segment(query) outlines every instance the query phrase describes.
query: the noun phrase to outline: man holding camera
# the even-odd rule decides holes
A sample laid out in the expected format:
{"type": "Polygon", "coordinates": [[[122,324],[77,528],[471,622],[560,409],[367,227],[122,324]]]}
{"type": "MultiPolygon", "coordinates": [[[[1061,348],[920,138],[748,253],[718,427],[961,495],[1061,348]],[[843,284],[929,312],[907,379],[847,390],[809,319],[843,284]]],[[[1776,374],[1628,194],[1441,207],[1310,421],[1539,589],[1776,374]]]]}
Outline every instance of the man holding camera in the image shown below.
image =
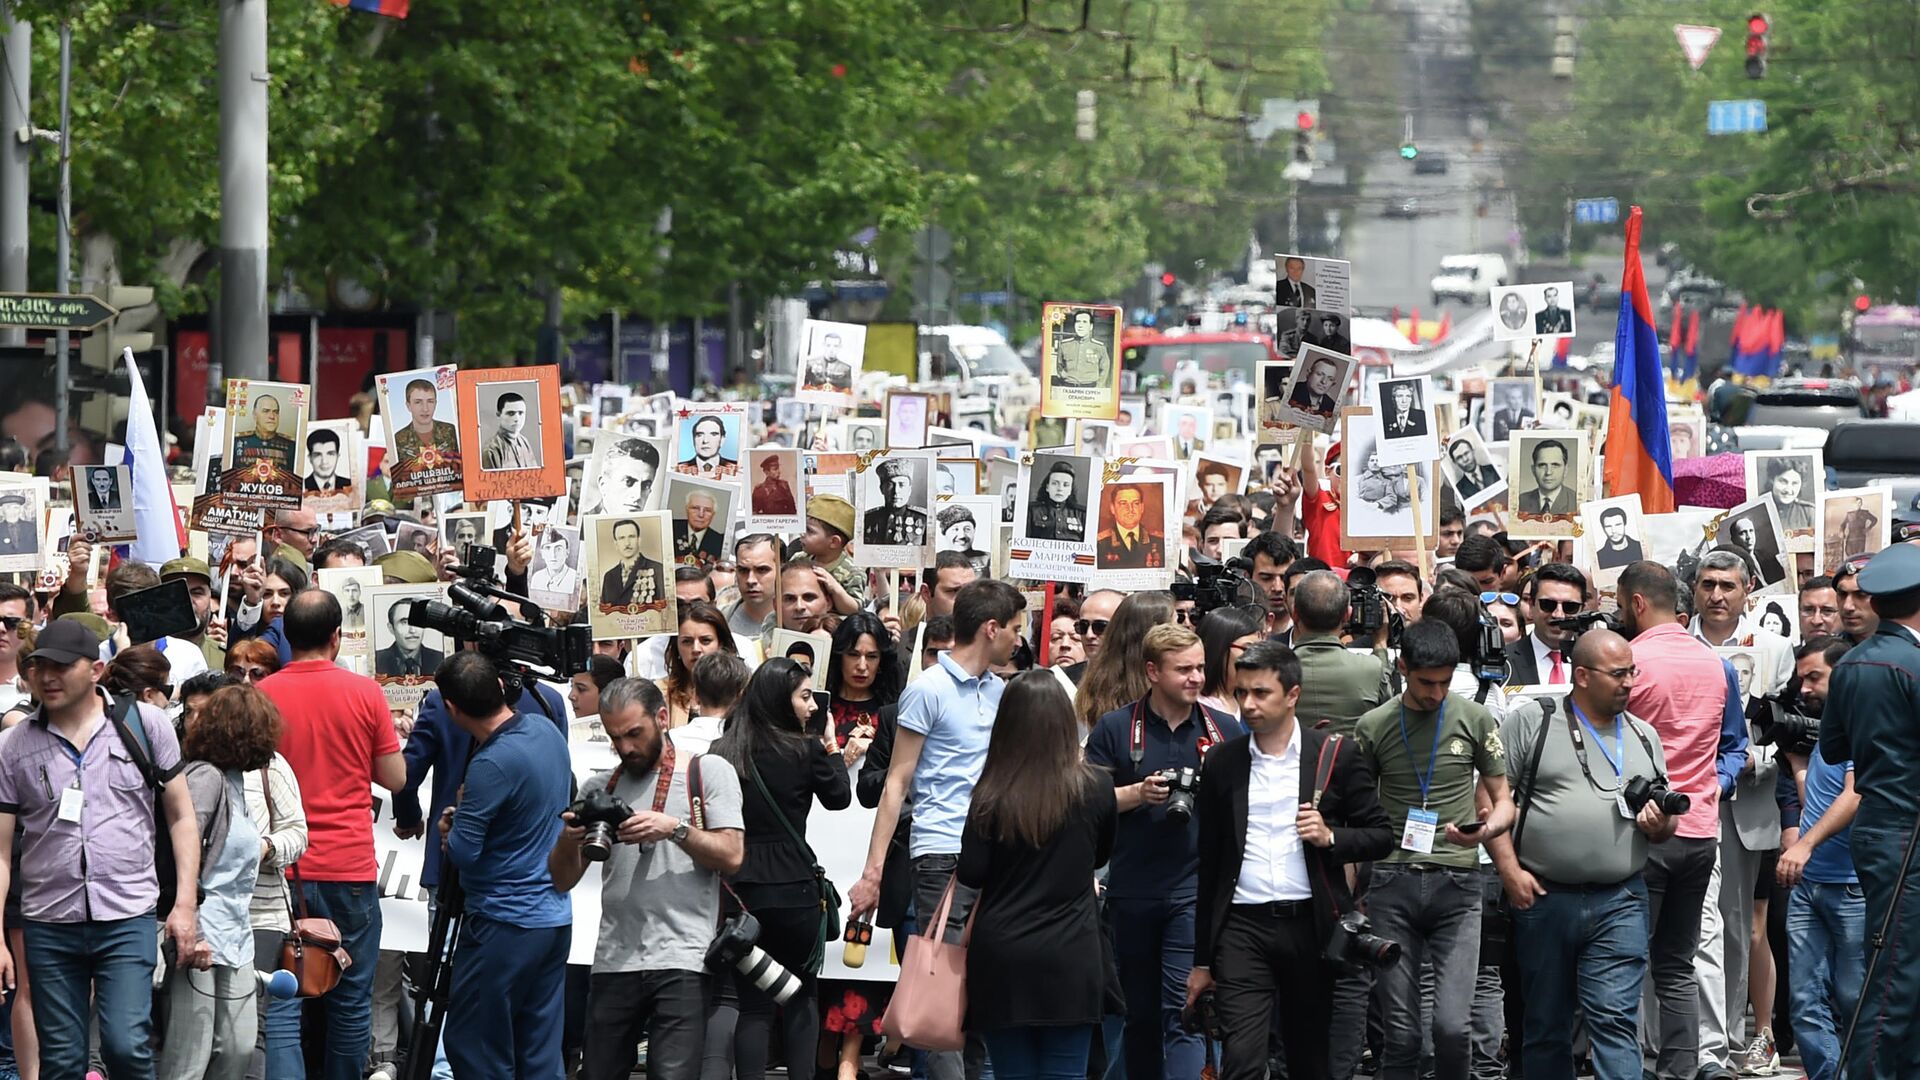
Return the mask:
{"type": "Polygon", "coordinates": [[[1350,613],[1351,593],[1347,584],[1329,570],[1316,570],[1300,576],[1292,586],[1290,597],[1293,616],[1293,646],[1303,673],[1303,688],[1298,710],[1307,726],[1333,734],[1349,734],[1360,715],[1383,704],[1391,695],[1386,662],[1381,655],[1351,652],[1340,635],[1350,613]]]}
{"type": "Polygon", "coordinates": [[[572,779],[566,737],[546,719],[525,716],[509,706],[495,664],[478,652],[458,652],[439,668],[434,678],[452,722],[478,745],[467,766],[463,799],[441,813],[440,830],[449,862],[460,871],[466,911],[454,957],[445,1036],[446,1056],[456,1075],[464,1077],[555,1076],[563,1071],[564,972],[571,938],[572,911],[569,898],[555,889],[547,858],[561,829],[560,815],[569,802],[572,779]]]}
{"type": "Polygon", "coordinates": [[[1597,628],[1583,635],[1571,649],[1572,688],[1567,697],[1516,710],[1503,725],[1504,744],[1515,754],[1509,773],[1520,809],[1512,836],[1488,844],[1509,899],[1524,1015],[1524,1036],[1515,1052],[1528,1077],[1572,1077],[1575,1009],[1584,1015],[1595,1075],[1602,1080],[1640,1080],[1641,1060],[1637,1037],[1638,1003],[1647,965],[1647,886],[1643,875],[1649,844],[1670,838],[1678,819],[1664,813],[1657,798],[1636,805],[1629,796],[1642,780],[1664,780],[1665,756],[1654,728],[1625,710],[1638,673],[1629,642],[1611,631],[1597,628]]]}
{"type": "Polygon", "coordinates": [[[1109,869],[1108,902],[1115,953],[1128,1010],[1125,1032],[1126,1069],[1129,1080],[1198,1077],[1205,1052],[1200,1034],[1187,1032],[1181,1022],[1185,986],[1193,961],[1199,830],[1194,813],[1195,785],[1207,751],[1245,731],[1233,717],[1197,702],[1205,679],[1206,653],[1196,633],[1180,624],[1163,624],[1150,629],[1142,644],[1149,690],[1146,698],[1102,716],[1096,723],[1086,743],[1086,760],[1113,773],[1120,818],[1109,869]]]}
{"type": "Polygon", "coordinates": [[[613,795],[632,811],[617,823],[579,820],[580,802],[561,816],[566,821],[548,859],[555,889],[569,892],[585,873],[590,858],[603,859],[600,924],[590,979],[588,1033],[581,1076],[586,1080],[627,1080],[636,1065],[638,1042],[649,1037],[648,1075],[656,1080],[698,1080],[704,1051],[708,950],[719,922],[721,877],[738,870],[744,858],[742,800],[737,774],[727,762],[711,754],[696,757],[702,814],[695,818],[690,793],[695,783],[688,762],[676,764],[674,743],[667,738],[668,710],[660,690],[648,680],[627,677],[610,683],[600,694],[602,727],[622,761],[613,771],[593,775],[581,789],[583,804],[590,795],[613,795]],[[606,847],[587,848],[589,824],[606,847]]]}
{"type": "MultiPolygon", "coordinates": [[[[1393,825],[1377,801],[1372,776],[1352,740],[1330,737],[1297,722],[1303,670],[1292,649],[1268,640],[1249,647],[1235,659],[1237,701],[1252,736],[1235,738],[1213,751],[1196,800],[1199,819],[1195,964],[1186,981],[1189,1006],[1212,989],[1225,1050],[1220,1080],[1259,1080],[1266,1075],[1271,1021],[1277,1009],[1289,1078],[1311,1080],[1327,1077],[1335,969],[1325,956],[1330,939],[1364,933],[1364,922],[1355,924],[1344,864],[1381,857],[1392,847],[1393,825]]],[[[1364,946],[1369,943],[1350,939],[1342,946],[1364,946]]]]}
{"type": "Polygon", "coordinates": [[[1507,790],[1505,756],[1496,720],[1484,706],[1449,691],[1461,653],[1454,631],[1442,622],[1423,620],[1406,628],[1398,662],[1406,684],[1402,696],[1363,715],[1354,727],[1354,740],[1378,779],[1381,806],[1400,831],[1399,848],[1374,865],[1367,898],[1376,934],[1405,948],[1401,961],[1382,966],[1378,980],[1385,1026],[1384,1080],[1415,1080],[1422,1049],[1420,977],[1423,961],[1432,963],[1435,982],[1432,1041],[1436,1076],[1440,1080],[1468,1080],[1470,1064],[1470,1015],[1478,969],[1483,890],[1476,847],[1508,830],[1515,812],[1507,790]],[[1483,819],[1476,803],[1488,808],[1483,819]]]}

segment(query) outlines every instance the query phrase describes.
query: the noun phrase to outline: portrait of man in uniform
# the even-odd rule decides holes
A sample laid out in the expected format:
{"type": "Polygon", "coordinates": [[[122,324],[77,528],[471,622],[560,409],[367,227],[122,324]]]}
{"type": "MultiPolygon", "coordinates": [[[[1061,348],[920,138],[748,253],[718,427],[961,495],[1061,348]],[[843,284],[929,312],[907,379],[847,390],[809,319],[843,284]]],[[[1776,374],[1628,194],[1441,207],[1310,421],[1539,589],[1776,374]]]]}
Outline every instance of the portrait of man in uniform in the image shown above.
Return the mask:
{"type": "Polygon", "coordinates": [[[938,538],[937,546],[940,551],[958,551],[968,558],[976,573],[983,577],[988,575],[992,553],[979,549],[976,539],[978,526],[973,509],[956,502],[943,505],[936,514],[935,521],[938,538]]]}
{"type": "Polygon", "coordinates": [[[1096,546],[1096,565],[1103,569],[1141,569],[1158,568],[1165,565],[1166,543],[1164,534],[1148,519],[1149,493],[1158,496],[1158,485],[1142,485],[1122,482],[1107,489],[1096,546]]]}
{"type": "Polygon", "coordinates": [[[39,550],[37,516],[34,511],[32,494],[27,491],[12,491],[0,496],[0,556],[37,554],[39,550]]]}
{"type": "Polygon", "coordinates": [[[364,633],[366,629],[366,614],[363,596],[363,588],[360,582],[349,578],[341,584],[342,631],[348,633],[364,633]]]}
{"type": "Polygon", "coordinates": [[[685,565],[709,567],[719,560],[723,552],[725,524],[715,525],[719,502],[713,492],[695,489],[687,491],[679,513],[673,516],[673,531],[676,562],[685,565]]]}
{"type": "Polygon", "coordinates": [[[1542,291],[1543,307],[1534,316],[1534,331],[1537,336],[1567,334],[1573,332],[1571,311],[1559,305],[1559,289],[1553,286],[1548,286],[1542,291]]]}
{"type": "Polygon", "coordinates": [[[1108,345],[1094,337],[1094,316],[1091,311],[1081,309],[1072,311],[1067,327],[1068,334],[1056,338],[1054,346],[1055,368],[1053,376],[1058,384],[1071,387],[1100,387],[1112,382],[1112,358],[1108,345]]]}
{"type": "Polygon", "coordinates": [[[866,510],[862,524],[862,539],[865,544],[887,546],[915,546],[925,544],[927,537],[927,514],[913,507],[915,478],[908,461],[890,457],[877,463],[875,481],[881,504],[866,510]]]}
{"type": "Polygon", "coordinates": [[[430,447],[439,454],[458,460],[458,432],[454,423],[434,419],[439,397],[433,381],[425,378],[414,378],[405,385],[404,397],[409,423],[394,434],[393,449],[402,461],[413,461],[430,447]]]}
{"type": "Polygon", "coordinates": [[[546,594],[556,596],[572,596],[579,587],[579,575],[575,557],[577,550],[576,542],[567,529],[557,527],[546,530],[536,550],[536,559],[529,576],[529,594],[546,594]]]}
{"type": "Polygon", "coordinates": [[[844,341],[841,332],[830,330],[820,335],[817,351],[805,360],[803,386],[809,389],[821,389],[845,392],[851,389],[851,365],[843,356],[844,341]]]}
{"type": "Polygon", "coordinates": [[[602,578],[599,599],[602,604],[618,606],[654,603],[664,595],[665,567],[641,553],[641,526],[636,520],[622,519],[612,523],[610,534],[618,564],[608,568],[602,578]]]}
{"type": "Polygon", "coordinates": [[[526,393],[513,390],[502,392],[493,400],[490,419],[484,405],[481,419],[483,435],[482,468],[487,471],[506,471],[536,469],[542,466],[541,450],[536,439],[530,439],[527,434],[538,431],[538,420],[533,417],[533,403],[538,401],[536,384],[491,384],[480,391],[483,401],[493,385],[525,385],[526,393]],[[491,434],[485,432],[490,422],[491,434]]]}
{"type": "Polygon", "coordinates": [[[1036,540],[1051,540],[1084,543],[1087,538],[1087,514],[1074,465],[1068,461],[1056,459],[1039,480],[1029,502],[1026,525],[1026,536],[1036,540]]]}
{"type": "Polygon", "coordinates": [[[782,457],[778,454],[768,454],[760,459],[761,481],[752,489],[751,504],[754,513],[768,516],[797,514],[797,506],[792,487],[783,475],[784,467],[782,457]]]}
{"type": "Polygon", "coordinates": [[[277,469],[292,472],[294,465],[295,447],[292,439],[279,431],[283,405],[276,396],[263,393],[253,398],[250,411],[252,423],[251,430],[234,437],[235,467],[263,460],[271,461],[277,469]]]}

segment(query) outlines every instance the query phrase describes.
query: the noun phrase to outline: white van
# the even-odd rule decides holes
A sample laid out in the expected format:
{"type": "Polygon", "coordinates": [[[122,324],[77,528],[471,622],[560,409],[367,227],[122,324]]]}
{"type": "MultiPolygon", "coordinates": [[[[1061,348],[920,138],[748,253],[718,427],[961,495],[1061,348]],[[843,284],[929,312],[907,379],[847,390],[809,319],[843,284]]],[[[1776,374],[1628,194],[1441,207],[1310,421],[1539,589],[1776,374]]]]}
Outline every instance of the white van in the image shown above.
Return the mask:
{"type": "Polygon", "coordinates": [[[1492,287],[1510,284],[1511,275],[1505,258],[1498,254],[1456,254],[1443,257],[1438,273],[1429,281],[1433,305],[1438,307],[1443,299],[1453,299],[1465,303],[1487,303],[1492,287]]]}
{"type": "Polygon", "coordinates": [[[938,381],[928,369],[930,357],[925,341],[930,337],[944,337],[947,343],[947,352],[954,365],[943,373],[945,378],[957,379],[962,395],[983,394],[994,397],[1009,395],[1022,402],[1030,395],[1033,404],[1038,404],[1038,383],[1032,370],[1000,332],[990,327],[970,325],[923,326],[918,327],[921,340],[922,381],[938,381]]]}

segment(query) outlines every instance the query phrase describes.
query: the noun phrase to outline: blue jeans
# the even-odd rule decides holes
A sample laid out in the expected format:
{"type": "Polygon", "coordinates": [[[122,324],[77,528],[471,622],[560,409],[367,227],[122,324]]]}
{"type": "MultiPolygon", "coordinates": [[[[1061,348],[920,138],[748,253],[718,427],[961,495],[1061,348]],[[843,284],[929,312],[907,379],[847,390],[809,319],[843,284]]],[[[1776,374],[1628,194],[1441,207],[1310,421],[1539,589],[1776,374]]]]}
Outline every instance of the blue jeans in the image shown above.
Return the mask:
{"type": "Polygon", "coordinates": [[[1597,1080],[1640,1080],[1643,1062],[1637,1036],[1640,994],[1647,970],[1649,932],[1647,887],[1644,878],[1638,875],[1614,885],[1579,888],[1540,883],[1548,890],[1527,909],[1512,912],[1521,995],[1525,1002],[1522,1062],[1528,1080],[1570,1080],[1575,1075],[1572,1051],[1576,1010],[1583,1015],[1597,1080]]]}
{"type": "Polygon", "coordinates": [[[326,1080],[361,1080],[371,1044],[372,991],[382,924],[375,882],[305,881],[303,891],[310,917],[332,919],[352,960],[334,989],[321,998],[274,1000],[268,1005],[266,1026],[268,1074],[272,1080],[306,1080],[307,1073],[301,1046],[302,1008],[310,1005],[324,1016],[325,1032],[320,1076],[326,1080]]]}
{"type": "Polygon", "coordinates": [[[1204,1063],[1204,1044],[1200,1036],[1185,1032],[1180,1019],[1186,996],[1186,981],[1193,965],[1196,899],[1110,897],[1108,902],[1116,959],[1127,1009],[1124,1037],[1126,1073],[1129,1080],[1185,1079],[1198,1076],[1204,1063]]]}
{"type": "Polygon", "coordinates": [[[97,1007],[102,1060],[115,1080],[152,1080],[155,1074],[152,1041],[153,976],[157,957],[157,926],[153,914],[120,920],[63,924],[28,921],[23,926],[24,943],[31,972],[34,1021],[41,1048],[42,1075],[52,1078],[81,1077],[88,1071],[90,1014],[97,1007]]]}
{"type": "Polygon", "coordinates": [[[1866,913],[1864,893],[1860,885],[1801,881],[1790,894],[1787,918],[1789,962],[1793,975],[1789,985],[1794,1032],[1809,1080],[1835,1080],[1839,1073],[1840,1040],[1858,1002],[1864,978],[1866,913]]]}
{"type": "Polygon", "coordinates": [[[1095,1025],[1086,1025],[1013,1027],[993,1029],[984,1033],[987,1050],[993,1061],[996,1075],[1005,1080],[1085,1080],[1095,1025]]]}
{"type": "Polygon", "coordinates": [[[1423,961],[1433,964],[1436,992],[1431,1026],[1436,1080],[1467,1080],[1470,1074],[1471,1013],[1478,970],[1482,906],[1481,872],[1478,867],[1447,867],[1428,864],[1375,863],[1367,900],[1374,934],[1403,945],[1400,961],[1377,969],[1377,993],[1385,1024],[1384,1059],[1376,1075],[1382,1080],[1414,1080],[1419,1073],[1422,1044],[1419,980],[1423,961]]]}
{"type": "Polygon", "coordinates": [[[447,1023],[443,1031],[453,1072],[464,1080],[490,1078],[532,1080],[563,1080],[562,1038],[565,1003],[565,967],[572,926],[527,929],[470,913],[464,920],[455,954],[447,1023]]]}

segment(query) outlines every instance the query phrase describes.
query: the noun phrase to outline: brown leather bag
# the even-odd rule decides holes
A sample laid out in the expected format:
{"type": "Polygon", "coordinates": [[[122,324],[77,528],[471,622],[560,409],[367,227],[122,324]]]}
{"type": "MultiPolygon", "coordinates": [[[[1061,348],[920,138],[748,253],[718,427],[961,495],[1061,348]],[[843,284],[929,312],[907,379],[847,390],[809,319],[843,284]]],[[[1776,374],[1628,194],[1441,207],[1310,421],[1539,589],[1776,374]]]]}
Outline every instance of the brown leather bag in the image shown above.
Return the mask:
{"type": "MultiPolygon", "coordinates": [[[[310,917],[304,897],[304,892],[297,861],[290,867],[289,906],[293,929],[284,939],[280,959],[280,967],[294,974],[298,985],[297,996],[303,998],[319,997],[333,989],[339,982],[345,969],[352,965],[352,958],[343,945],[342,935],[331,919],[310,917]]],[[[269,809],[269,829],[273,810],[269,770],[262,769],[261,778],[269,809]]]]}

